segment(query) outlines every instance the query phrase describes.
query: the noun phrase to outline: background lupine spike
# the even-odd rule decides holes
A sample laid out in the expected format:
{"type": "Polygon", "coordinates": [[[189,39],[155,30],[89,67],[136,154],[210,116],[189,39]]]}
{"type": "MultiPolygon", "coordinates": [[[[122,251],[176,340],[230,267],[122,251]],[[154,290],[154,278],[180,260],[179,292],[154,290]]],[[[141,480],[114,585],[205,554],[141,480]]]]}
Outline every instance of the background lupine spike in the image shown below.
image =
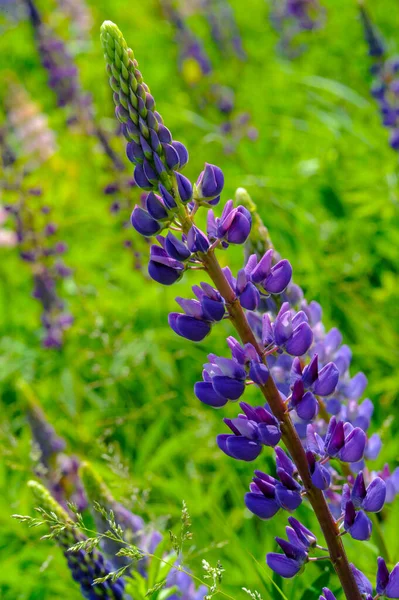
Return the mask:
{"type": "Polygon", "coordinates": [[[74,552],[68,551],[71,547],[80,542],[84,543],[86,539],[66,512],[42,485],[35,481],[29,481],[28,485],[40,508],[48,515],[54,515],[57,521],[54,525],[58,530],[52,529],[53,537],[62,550],[66,559],[73,578],[80,586],[83,597],[89,600],[99,597],[105,600],[128,600],[124,593],[125,582],[121,577],[114,582],[110,579],[102,583],[94,584],[94,580],[106,577],[112,572],[112,568],[105,560],[102,554],[95,548],[89,552],[83,549],[74,552]]]}
{"type": "MultiPolygon", "coordinates": [[[[135,545],[140,544],[145,541],[144,522],[140,517],[132,513],[120,503],[115,500],[104,482],[90,463],[86,462],[81,464],[80,473],[89,502],[89,506],[96,525],[96,528],[99,533],[106,533],[110,528],[109,522],[102,512],[95,508],[96,503],[108,513],[112,511],[116,524],[122,528],[125,541],[135,545]]],[[[102,549],[113,565],[117,569],[128,565],[131,561],[129,558],[117,555],[121,547],[121,543],[104,536],[101,542],[102,549]]],[[[143,563],[141,563],[139,569],[143,570],[143,563]]]]}

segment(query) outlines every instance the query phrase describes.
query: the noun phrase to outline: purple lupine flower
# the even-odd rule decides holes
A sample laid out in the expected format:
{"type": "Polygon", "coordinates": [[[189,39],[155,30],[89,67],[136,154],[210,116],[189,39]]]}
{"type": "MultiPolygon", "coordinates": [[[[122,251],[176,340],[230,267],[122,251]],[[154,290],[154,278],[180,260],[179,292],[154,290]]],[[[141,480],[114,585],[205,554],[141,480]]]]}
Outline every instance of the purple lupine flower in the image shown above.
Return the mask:
{"type": "Polygon", "coordinates": [[[372,523],[368,516],[362,511],[356,511],[355,507],[352,501],[348,500],[345,505],[344,514],[344,528],[351,536],[354,540],[364,541],[370,539],[372,530],[372,523]]]}
{"type": "Polygon", "coordinates": [[[270,248],[258,262],[256,254],[249,256],[246,267],[250,275],[251,282],[255,284],[263,295],[276,294],[280,294],[287,288],[292,276],[292,268],[289,262],[285,259],[277,262],[273,265],[274,251],[270,248]]]}
{"type": "Polygon", "coordinates": [[[288,303],[284,302],[273,324],[268,313],[263,314],[262,337],[262,342],[266,349],[275,346],[281,350],[285,350],[289,354],[293,356],[301,356],[307,352],[311,345],[313,338],[313,334],[306,317],[305,313],[301,311],[295,314],[291,309],[288,303]]]}
{"type": "Polygon", "coordinates": [[[252,408],[249,404],[242,402],[240,406],[244,413],[239,415],[236,419],[224,419],[224,421],[232,431],[232,434],[221,434],[217,436],[217,443],[220,449],[227,455],[239,460],[250,461],[254,460],[258,457],[262,450],[263,446],[270,446],[274,447],[281,439],[281,433],[278,421],[275,417],[262,406],[252,408]]]}
{"type": "Polygon", "coordinates": [[[195,584],[190,574],[181,570],[178,562],[176,565],[168,574],[165,585],[166,589],[174,587],[178,588],[178,593],[168,596],[168,600],[203,600],[207,592],[207,588],[203,585],[196,589],[195,584]]]}
{"type": "Polygon", "coordinates": [[[302,487],[289,471],[280,466],[277,466],[277,479],[269,475],[257,470],[250,486],[250,492],[245,495],[245,503],[248,509],[257,516],[262,519],[270,519],[281,509],[289,511],[294,511],[302,502],[302,487]]]}
{"type": "Polygon", "coordinates": [[[316,538],[311,532],[302,526],[299,522],[295,520],[295,525],[291,520],[292,528],[287,528],[287,532],[290,542],[277,537],[276,541],[285,554],[273,553],[268,553],[266,557],[266,561],[269,567],[276,573],[285,578],[291,578],[298,574],[309,559],[308,552],[311,545],[316,543],[316,538]],[[301,534],[303,529],[307,530],[308,534],[298,536],[298,532],[301,534]],[[309,539],[309,533],[311,537],[311,543],[309,539]]]}
{"type": "Polygon", "coordinates": [[[216,218],[212,209],[208,210],[207,229],[208,236],[211,241],[220,240],[225,248],[230,244],[243,244],[247,239],[251,229],[252,219],[251,215],[247,209],[242,206],[234,208],[233,201],[229,200],[225,205],[222,214],[220,218],[216,218]]]}
{"type": "Polygon", "coordinates": [[[204,169],[200,174],[194,187],[193,197],[199,204],[215,205],[219,202],[221,193],[224,186],[224,176],[222,170],[217,166],[206,163],[204,169]]]}
{"type": "Polygon", "coordinates": [[[378,562],[376,589],[377,594],[385,597],[391,599],[399,598],[399,562],[390,573],[384,559],[379,556],[378,562]]]}
{"type": "Polygon", "coordinates": [[[203,376],[204,381],[195,383],[194,391],[198,399],[204,403],[217,408],[223,406],[230,400],[234,401],[239,399],[243,394],[245,390],[245,382],[247,375],[245,368],[234,359],[229,359],[211,354],[208,356],[209,362],[204,365],[203,376]]]}
{"type": "Polygon", "coordinates": [[[324,465],[320,461],[316,460],[315,454],[311,451],[308,450],[306,454],[307,458],[312,481],[313,485],[319,489],[325,491],[330,487],[331,481],[331,474],[329,469],[324,465]]]}
{"type": "Polygon", "coordinates": [[[202,341],[211,331],[212,324],[223,319],[225,312],[225,305],[223,300],[219,293],[213,287],[208,284],[203,282],[200,286],[193,286],[193,291],[198,300],[180,298],[180,296],[176,300],[186,314],[176,313],[170,313],[169,318],[169,324],[174,331],[179,335],[193,341],[202,341]]]}

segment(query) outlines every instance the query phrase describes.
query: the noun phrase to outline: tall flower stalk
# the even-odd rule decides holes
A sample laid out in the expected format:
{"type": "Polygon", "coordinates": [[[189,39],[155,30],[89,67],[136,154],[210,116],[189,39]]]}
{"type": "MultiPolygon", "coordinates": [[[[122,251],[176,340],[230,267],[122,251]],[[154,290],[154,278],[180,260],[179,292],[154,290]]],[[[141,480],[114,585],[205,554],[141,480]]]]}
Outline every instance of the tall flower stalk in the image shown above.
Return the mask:
{"type": "MultiPolygon", "coordinates": [[[[188,270],[203,270],[211,280],[192,287],[196,300],[176,298],[184,313],[170,313],[169,324],[177,334],[195,342],[203,341],[218,321],[228,318],[241,340],[229,337],[227,341],[232,354],[231,359],[210,354],[203,370],[203,381],[196,384],[195,393],[202,403],[218,408],[241,398],[248,384],[258,387],[265,405],[255,407],[241,401],[242,415],[225,421],[231,432],[218,436],[218,445],[224,453],[238,460],[255,461],[264,446],[275,447],[276,476],[257,471],[245,500],[247,508],[262,519],[268,519],[281,510],[293,512],[305,498],[311,504],[327,544],[327,555],[315,556],[322,548],[313,534],[294,518],[289,518],[288,541],[276,538],[284,554],[267,554],[268,566],[284,577],[293,577],[313,560],[330,559],[347,599],[360,600],[363,593],[357,569],[349,563],[343,543],[344,532],[359,540],[366,540],[371,536],[372,524],[368,515],[382,510],[386,496],[386,484],[381,476],[369,480],[363,461],[367,454],[377,456],[380,444],[378,438],[366,435],[372,412],[371,401],[358,402],[366,385],[364,374],[349,377],[350,349],[341,345],[341,336],[337,329],[325,334],[321,322],[321,309],[316,302],[306,303],[299,287],[291,283],[292,269],[287,260],[280,260],[266,237],[267,251],[258,247],[235,277],[228,267],[222,268],[216,253],[232,244],[244,244],[250,237],[254,208],[243,190],[238,194],[247,206],[227,202],[219,218],[212,209],[219,203],[224,183],[223,173],[217,166],[206,164],[194,186],[179,172],[188,159],[188,152],[179,146],[179,158],[171,159],[172,136],[165,127],[133,54],[116,25],[106,20],[101,28],[101,37],[118,119],[122,122],[128,143],[128,156],[135,165],[134,177],[138,186],[149,191],[144,208],[137,206],[132,215],[132,225],[143,236],[157,235],[158,244],[150,248],[149,276],[163,285],[172,285],[188,270]],[[208,206],[207,231],[201,231],[195,222],[198,209],[208,206]]],[[[263,225],[256,218],[255,224],[258,229],[263,225]]]]}

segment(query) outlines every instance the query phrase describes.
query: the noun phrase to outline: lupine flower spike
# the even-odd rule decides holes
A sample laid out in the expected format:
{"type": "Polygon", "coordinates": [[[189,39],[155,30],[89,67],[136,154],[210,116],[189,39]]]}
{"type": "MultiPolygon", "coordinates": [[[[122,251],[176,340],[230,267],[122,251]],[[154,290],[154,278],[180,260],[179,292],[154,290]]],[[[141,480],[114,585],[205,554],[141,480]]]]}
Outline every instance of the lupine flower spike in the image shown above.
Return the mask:
{"type": "Polygon", "coordinates": [[[79,531],[68,515],[43,486],[31,480],[28,484],[40,508],[57,520],[63,526],[59,533],[55,534],[54,539],[62,550],[73,578],[80,587],[83,597],[89,600],[94,600],[99,597],[105,600],[118,600],[127,599],[124,594],[125,582],[122,577],[114,581],[110,579],[102,583],[94,584],[94,580],[105,577],[112,572],[112,567],[104,558],[102,554],[95,548],[90,551],[82,550],[72,551],[68,550],[76,544],[85,540],[85,536],[79,531]]]}
{"type": "Polygon", "coordinates": [[[301,289],[292,282],[292,266],[275,252],[267,234],[263,245],[250,237],[254,220],[258,234],[265,232],[244,189],[237,194],[246,204],[235,206],[231,199],[225,205],[220,217],[213,206],[221,201],[224,179],[217,166],[207,164],[194,186],[179,173],[189,154],[184,150],[184,163],[170,151],[174,147],[171,133],[167,133],[133,55],[116,26],[106,21],[102,27],[101,37],[118,117],[124,125],[129,157],[135,164],[135,182],[148,192],[145,209],[137,206],[132,216],[132,224],[139,233],[149,236],[171,228],[151,247],[149,273],[158,283],[171,285],[180,279],[188,269],[200,267],[211,280],[193,288],[196,299],[176,298],[183,312],[170,313],[170,327],[180,336],[201,343],[222,319],[228,319],[240,338],[228,337],[231,358],[209,354],[203,372],[203,381],[196,383],[194,392],[203,404],[219,409],[240,399],[241,415],[224,420],[231,432],[218,435],[217,444],[226,455],[236,460],[255,461],[265,447],[274,447],[276,468],[272,476],[257,469],[245,499],[247,509],[262,519],[269,519],[282,509],[293,513],[304,500],[309,501],[318,520],[327,545],[326,549],[319,547],[314,534],[291,516],[287,530],[288,540],[275,539],[284,553],[267,555],[267,564],[283,577],[293,577],[315,560],[332,560],[347,599],[360,600],[363,588],[345,553],[342,536],[347,531],[356,539],[367,539],[371,531],[371,522],[367,513],[381,511],[386,497],[386,484],[382,476],[371,481],[363,461],[369,456],[377,457],[380,444],[378,436],[367,437],[373,406],[369,399],[359,402],[368,381],[362,373],[350,377],[351,352],[337,329],[325,333],[321,318],[321,307],[315,302],[306,302],[301,289]],[[216,253],[232,244],[243,244],[248,240],[255,253],[247,253],[246,265],[236,275],[227,267],[221,268],[216,253]],[[244,398],[247,385],[255,385],[264,399],[256,406],[250,406],[244,398]],[[207,230],[202,232],[195,221],[197,210],[205,206],[208,211],[207,230]],[[348,483],[342,491],[342,472],[348,483]],[[319,549],[328,554],[313,556],[319,549]]]}

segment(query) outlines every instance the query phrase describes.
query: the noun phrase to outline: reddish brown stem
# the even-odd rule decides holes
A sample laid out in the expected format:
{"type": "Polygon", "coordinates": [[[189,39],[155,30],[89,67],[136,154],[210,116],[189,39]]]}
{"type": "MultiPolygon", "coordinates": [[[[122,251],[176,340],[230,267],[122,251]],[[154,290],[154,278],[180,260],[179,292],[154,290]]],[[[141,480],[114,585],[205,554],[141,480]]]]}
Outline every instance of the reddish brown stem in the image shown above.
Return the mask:
{"type": "MultiPolygon", "coordinates": [[[[348,600],[362,600],[348,561],[338,528],[328,507],[322,491],[315,487],[312,483],[305,451],[289,414],[286,409],[272,377],[269,377],[265,385],[259,387],[273,413],[280,423],[283,441],[297,468],[309,501],[313,508],[322,529],[328,548],[332,563],[348,600]]],[[[201,258],[206,270],[219,292],[225,300],[230,319],[243,343],[251,343],[256,349],[259,355],[262,356],[262,349],[259,345],[249,324],[239,301],[227,280],[212,250],[211,251],[206,254],[202,254],[201,258]]]]}

